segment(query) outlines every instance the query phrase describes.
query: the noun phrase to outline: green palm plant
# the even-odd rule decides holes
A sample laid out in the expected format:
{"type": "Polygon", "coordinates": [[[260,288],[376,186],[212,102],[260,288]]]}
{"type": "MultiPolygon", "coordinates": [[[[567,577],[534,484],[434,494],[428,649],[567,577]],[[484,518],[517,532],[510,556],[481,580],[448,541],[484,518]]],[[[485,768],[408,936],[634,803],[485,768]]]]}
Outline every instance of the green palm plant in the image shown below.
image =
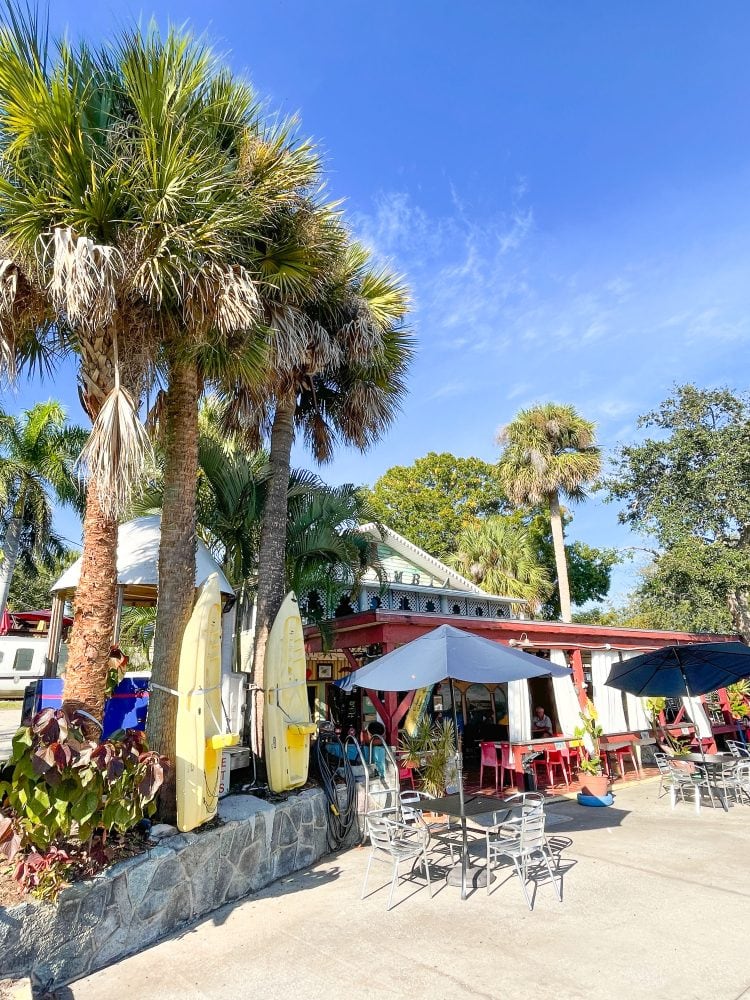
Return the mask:
{"type": "MultiPolygon", "coordinates": [[[[264,383],[239,387],[227,411],[233,424],[270,436],[268,495],[261,529],[253,679],[255,690],[262,691],[266,642],[286,589],[285,568],[287,520],[287,493],[292,447],[297,433],[301,433],[319,463],[330,459],[339,440],[364,449],[380,437],[396,415],[405,391],[405,374],[412,352],[410,335],[401,326],[409,301],[402,281],[390,272],[373,268],[367,252],[357,244],[347,243],[329,208],[306,207],[300,220],[311,228],[317,250],[328,265],[311,290],[298,283],[290,290],[273,285],[267,299],[269,322],[290,328],[286,351],[272,350],[264,383]]],[[[254,701],[252,743],[254,752],[260,757],[263,746],[263,699],[258,695],[254,701]]],[[[280,241],[282,249],[299,244],[280,241]]]]}
{"type": "Polygon", "coordinates": [[[370,535],[360,530],[360,525],[374,521],[373,511],[361,492],[350,483],[335,487],[318,484],[309,490],[289,495],[286,553],[286,586],[302,598],[316,593],[321,614],[344,596],[350,599],[356,594],[363,575],[370,569],[380,572],[377,544],[370,535]]]}
{"type": "Polygon", "coordinates": [[[541,565],[528,531],[508,518],[498,515],[468,525],[456,540],[456,552],[448,557],[448,563],[489,593],[519,597],[526,601],[532,613],[536,613],[551,591],[551,583],[545,567],[541,565]]]}
{"type": "Polygon", "coordinates": [[[601,450],[595,445],[595,424],[584,419],[573,406],[549,403],[518,412],[514,420],[501,431],[497,441],[505,447],[498,466],[501,481],[510,500],[518,506],[535,506],[543,504],[549,507],[561,610],[561,617],[564,622],[571,622],[571,605],[560,500],[561,495],[571,501],[580,501],[586,498],[586,486],[597,477],[601,468],[601,450]]]}
{"type": "Polygon", "coordinates": [[[57,402],[49,401],[25,410],[20,418],[4,414],[0,415],[0,505],[2,509],[3,531],[2,562],[0,566],[0,616],[5,610],[13,576],[19,557],[23,557],[30,562],[47,562],[62,550],[52,530],[53,502],[76,504],[81,499],[74,475],[74,464],[86,440],[86,432],[81,428],[68,425],[63,407],[57,402]]]}
{"type": "MultiPolygon", "coordinates": [[[[51,352],[75,351],[80,360],[81,399],[95,426],[84,461],[89,473],[84,531],[83,562],[66,682],[66,697],[83,702],[97,715],[101,710],[115,604],[117,515],[123,509],[148,447],[135,410],[154,361],[163,356],[173,387],[167,439],[178,442],[180,417],[197,407],[196,372],[185,343],[200,346],[248,329],[258,316],[255,280],[237,257],[237,243],[256,225],[261,211],[239,167],[251,142],[258,111],[251,91],[222,71],[206,46],[183,33],[127,32],[104,54],[60,44],[51,60],[38,26],[15,14],[0,31],[0,336],[7,366],[51,352]]],[[[165,501],[165,554],[179,552],[188,564],[192,545],[189,465],[195,454],[195,439],[188,436],[165,501]]],[[[178,647],[185,616],[178,605],[174,629],[162,638],[171,651],[178,647]]],[[[173,573],[185,591],[189,572],[173,573]]],[[[151,720],[162,713],[157,695],[151,720]]],[[[163,596],[167,606],[175,600],[168,591],[163,596]]]]}

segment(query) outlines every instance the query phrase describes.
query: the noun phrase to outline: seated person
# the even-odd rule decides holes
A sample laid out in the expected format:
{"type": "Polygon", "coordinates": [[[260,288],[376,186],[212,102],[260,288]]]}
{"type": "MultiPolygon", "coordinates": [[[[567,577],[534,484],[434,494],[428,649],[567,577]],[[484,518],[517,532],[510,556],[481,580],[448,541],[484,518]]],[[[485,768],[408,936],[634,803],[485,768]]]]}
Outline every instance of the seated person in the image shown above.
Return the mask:
{"type": "Polygon", "coordinates": [[[532,722],[532,737],[537,738],[552,737],[553,728],[551,720],[547,715],[543,706],[536,706],[532,722]]]}

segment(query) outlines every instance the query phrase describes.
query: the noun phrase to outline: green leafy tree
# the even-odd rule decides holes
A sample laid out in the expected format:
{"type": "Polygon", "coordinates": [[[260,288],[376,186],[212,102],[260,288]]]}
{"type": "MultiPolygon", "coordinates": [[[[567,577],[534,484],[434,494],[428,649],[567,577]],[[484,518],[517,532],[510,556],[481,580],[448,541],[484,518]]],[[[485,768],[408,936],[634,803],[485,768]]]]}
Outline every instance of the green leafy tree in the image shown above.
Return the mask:
{"type": "Polygon", "coordinates": [[[431,452],[408,466],[392,466],[378,479],[372,489],[364,491],[379,520],[437,558],[444,559],[455,551],[456,541],[461,532],[475,524],[477,519],[507,512],[509,506],[495,466],[475,457],[458,457],[448,453],[431,452]]]}
{"type": "Polygon", "coordinates": [[[501,482],[507,495],[515,505],[532,507],[542,504],[549,508],[549,512],[562,621],[571,622],[571,600],[568,568],[564,543],[563,514],[560,502],[561,496],[571,501],[580,501],[586,498],[586,486],[599,475],[601,464],[600,450],[595,443],[594,424],[580,416],[573,406],[548,403],[526,410],[522,410],[500,434],[498,440],[505,447],[499,464],[501,482]]]}
{"type": "Polygon", "coordinates": [[[58,544],[52,529],[53,503],[76,503],[79,499],[73,466],[86,440],[85,430],[67,424],[65,412],[60,403],[49,401],[37,404],[19,417],[0,415],[0,502],[3,519],[3,543],[0,567],[0,615],[4,612],[19,557],[24,557],[27,562],[40,564],[54,556],[58,544]]]}
{"type": "Polygon", "coordinates": [[[80,553],[67,548],[55,538],[56,543],[40,561],[29,558],[19,558],[11,585],[8,600],[8,608],[12,611],[22,611],[43,610],[51,607],[51,588],[68,567],[79,557],[80,553]]]}
{"type": "Polygon", "coordinates": [[[531,613],[535,614],[552,590],[550,578],[545,568],[540,562],[528,529],[505,516],[494,516],[471,524],[462,531],[456,542],[456,552],[448,557],[448,562],[468,578],[490,593],[522,598],[528,603],[531,613]]]}
{"type": "Polygon", "coordinates": [[[732,626],[745,638],[750,638],[750,602],[747,594],[750,577],[750,401],[726,389],[704,390],[690,384],[677,387],[658,409],[641,417],[638,425],[657,432],[638,444],[620,447],[615,457],[611,474],[603,481],[610,499],[624,504],[618,519],[657,540],[660,552],[646,571],[636,597],[637,612],[664,627],[726,631],[732,626]]]}

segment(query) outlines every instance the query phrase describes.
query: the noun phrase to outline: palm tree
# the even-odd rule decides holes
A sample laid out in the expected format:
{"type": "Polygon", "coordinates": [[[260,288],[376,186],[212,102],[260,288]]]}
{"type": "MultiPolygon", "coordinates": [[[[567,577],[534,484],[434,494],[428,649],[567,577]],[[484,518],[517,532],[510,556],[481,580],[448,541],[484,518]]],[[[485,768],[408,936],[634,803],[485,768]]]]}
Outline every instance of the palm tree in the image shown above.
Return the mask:
{"type": "Polygon", "coordinates": [[[3,511],[3,544],[0,568],[0,616],[4,612],[19,555],[24,555],[32,561],[40,562],[52,555],[57,546],[52,530],[53,502],[75,503],[79,498],[73,471],[74,463],[86,440],[86,432],[81,428],[67,425],[65,411],[58,402],[48,401],[23,412],[21,418],[0,414],[0,505],[3,511]]]}
{"type": "MultiPolygon", "coordinates": [[[[360,490],[350,483],[335,487],[321,484],[305,491],[289,492],[286,557],[286,586],[302,599],[316,595],[321,616],[343,597],[349,599],[356,593],[363,574],[370,569],[380,570],[377,542],[368,534],[360,530],[361,525],[375,521],[374,512],[360,490]]],[[[316,617],[312,611],[308,600],[309,617],[316,617]]]]}
{"type": "Polygon", "coordinates": [[[561,494],[570,501],[580,501],[586,498],[585,487],[599,474],[601,467],[601,452],[595,443],[595,424],[582,418],[573,406],[548,403],[518,413],[514,420],[499,433],[498,440],[504,447],[499,466],[500,479],[510,500],[519,506],[548,505],[553,539],[562,621],[571,622],[571,604],[560,501],[561,494]]]}
{"type": "Polygon", "coordinates": [[[527,530],[504,516],[493,516],[470,525],[463,530],[456,543],[457,551],[448,558],[449,563],[474,582],[490,593],[521,598],[527,602],[532,613],[536,612],[545,599],[549,596],[551,585],[546,569],[540,563],[527,530]]]}
{"type": "MultiPolygon", "coordinates": [[[[197,532],[212,553],[238,594],[238,623],[248,619],[257,590],[260,529],[270,473],[267,451],[248,451],[239,437],[221,433],[221,415],[214,399],[207,400],[201,408],[200,423],[197,518],[197,532]]],[[[378,567],[377,548],[370,537],[359,531],[358,524],[375,519],[371,508],[352,484],[330,488],[315,475],[303,470],[292,470],[287,488],[287,547],[285,557],[286,586],[304,597],[312,591],[327,598],[323,606],[328,607],[344,593],[353,593],[364,570],[378,567]]],[[[163,471],[158,467],[153,470],[150,483],[135,500],[131,512],[134,517],[160,512],[163,498],[163,471]]]]}
{"type": "MultiPolygon", "coordinates": [[[[246,149],[252,147],[257,111],[251,91],[220,70],[209,50],[189,36],[171,30],[163,41],[152,28],[143,34],[125,32],[114,49],[99,55],[60,44],[54,61],[49,58],[40,26],[15,15],[0,33],[0,339],[8,365],[48,350],[76,351],[80,359],[81,398],[95,428],[85,458],[89,473],[82,563],[65,696],[85,703],[94,714],[101,712],[115,604],[117,516],[125,506],[148,447],[137,416],[137,403],[159,357],[165,362],[173,390],[167,406],[167,451],[183,450],[169,469],[164,521],[162,644],[167,682],[189,608],[193,536],[195,434],[183,433],[194,424],[198,389],[195,364],[186,344],[200,348],[253,325],[258,308],[255,281],[238,257],[237,247],[259,221],[259,204],[239,170],[246,149]]],[[[152,722],[163,714],[158,693],[152,707],[152,722]]]]}
{"type": "MultiPolygon", "coordinates": [[[[149,708],[149,743],[166,756],[173,756],[177,702],[165,692],[176,687],[182,635],[193,606],[196,520],[196,482],[200,459],[198,401],[204,390],[218,381],[234,380],[247,384],[258,382],[264,365],[269,331],[260,336],[262,274],[257,261],[257,246],[267,225],[267,216],[288,210],[289,203],[296,203],[300,187],[316,173],[317,161],[308,144],[293,142],[291,123],[263,133],[254,124],[229,132],[230,108],[217,118],[222,132],[216,134],[216,146],[224,146],[228,159],[226,170],[232,172],[244,206],[255,205],[255,224],[243,223],[243,211],[238,216],[229,274],[242,275],[246,288],[223,288],[227,271],[220,267],[195,276],[203,287],[203,311],[194,309],[192,324],[182,326],[166,343],[168,389],[165,395],[163,443],[165,462],[153,676],[156,695],[149,708]],[[225,298],[225,310],[212,311],[225,298]]],[[[162,815],[167,820],[172,788],[170,777],[161,790],[162,815]]],[[[285,337],[273,330],[269,337],[277,350],[284,350],[285,337]]]]}
{"type": "Polygon", "coordinates": [[[412,353],[411,336],[400,326],[407,309],[407,294],[399,278],[385,270],[378,271],[371,266],[368,252],[357,244],[340,245],[340,231],[330,229],[325,215],[321,228],[339,254],[329,276],[307,300],[278,307],[278,297],[270,299],[269,310],[280,310],[297,341],[293,350],[272,351],[266,384],[241,387],[231,408],[235,423],[249,428],[268,429],[270,436],[270,474],[260,539],[253,681],[256,696],[253,703],[251,744],[257,757],[263,754],[263,690],[265,650],[270,629],[286,591],[285,561],[288,517],[287,497],[292,445],[299,430],[319,462],[329,461],[338,440],[365,449],[381,436],[396,415],[405,391],[405,375],[412,353]]]}

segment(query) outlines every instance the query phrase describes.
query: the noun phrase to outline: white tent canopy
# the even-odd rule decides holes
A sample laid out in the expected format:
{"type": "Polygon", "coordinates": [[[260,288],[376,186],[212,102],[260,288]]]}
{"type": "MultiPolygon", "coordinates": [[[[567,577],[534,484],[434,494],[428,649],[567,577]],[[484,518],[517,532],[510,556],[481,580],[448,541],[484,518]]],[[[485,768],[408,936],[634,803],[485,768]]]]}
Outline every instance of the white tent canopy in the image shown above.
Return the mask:
{"type": "MultiPolygon", "coordinates": [[[[160,541],[160,515],[153,515],[135,519],[119,526],[117,558],[118,585],[125,587],[158,587],[158,557],[160,541]]],[[[203,542],[197,540],[195,587],[200,587],[211,574],[218,573],[221,593],[233,596],[234,590],[203,542]]],[[[81,562],[80,557],[57,581],[52,588],[54,595],[75,591],[80,578],[81,562]]]]}

